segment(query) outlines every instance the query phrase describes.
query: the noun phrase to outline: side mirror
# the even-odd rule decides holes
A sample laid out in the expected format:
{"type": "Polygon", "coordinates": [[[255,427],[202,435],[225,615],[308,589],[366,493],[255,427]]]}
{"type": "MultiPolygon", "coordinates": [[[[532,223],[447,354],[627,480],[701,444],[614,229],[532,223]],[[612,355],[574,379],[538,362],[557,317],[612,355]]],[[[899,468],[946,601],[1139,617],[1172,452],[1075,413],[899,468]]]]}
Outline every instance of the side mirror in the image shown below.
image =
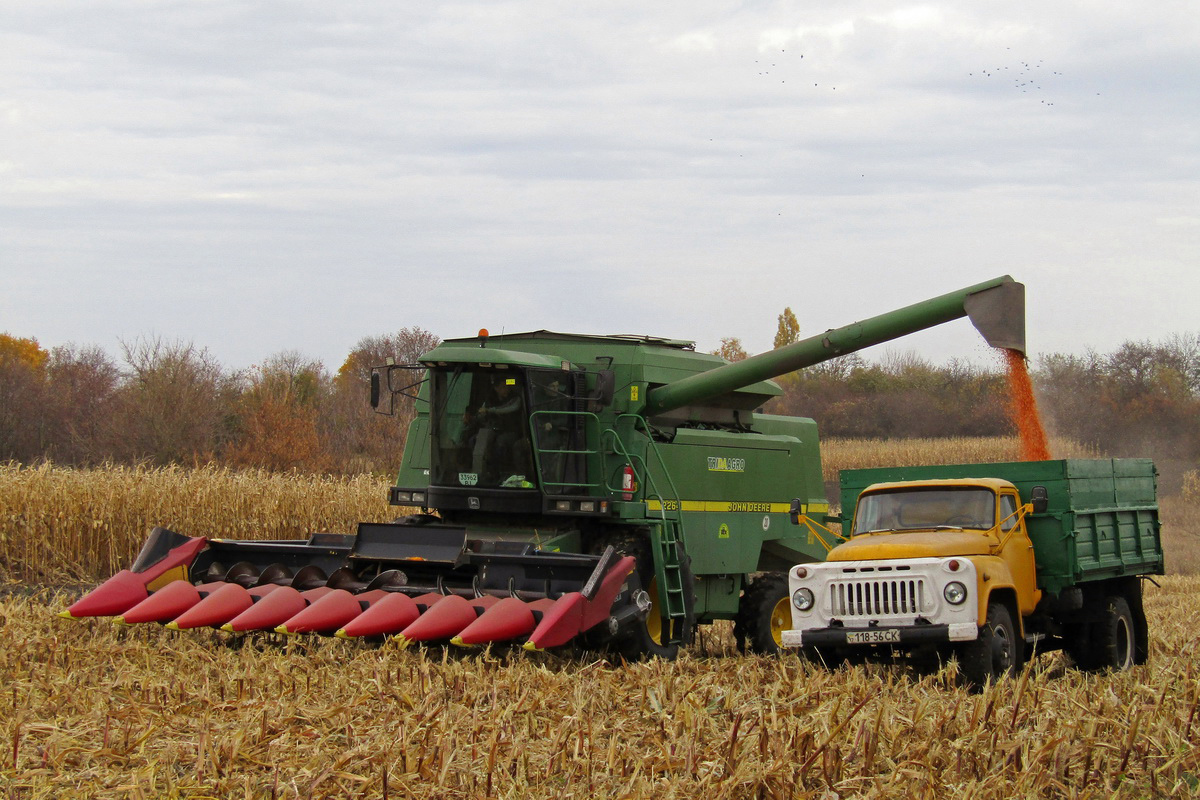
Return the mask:
{"type": "Polygon", "coordinates": [[[1030,493],[1030,498],[1034,513],[1039,514],[1046,513],[1048,506],[1048,493],[1045,486],[1033,486],[1030,493]]]}
{"type": "Polygon", "coordinates": [[[596,381],[594,390],[590,393],[589,398],[593,413],[612,404],[615,387],[615,375],[613,370],[601,370],[596,373],[596,381]]]}
{"type": "Polygon", "coordinates": [[[381,388],[381,378],[378,371],[373,370],[370,376],[370,405],[373,409],[377,409],[379,405],[381,388]]]}

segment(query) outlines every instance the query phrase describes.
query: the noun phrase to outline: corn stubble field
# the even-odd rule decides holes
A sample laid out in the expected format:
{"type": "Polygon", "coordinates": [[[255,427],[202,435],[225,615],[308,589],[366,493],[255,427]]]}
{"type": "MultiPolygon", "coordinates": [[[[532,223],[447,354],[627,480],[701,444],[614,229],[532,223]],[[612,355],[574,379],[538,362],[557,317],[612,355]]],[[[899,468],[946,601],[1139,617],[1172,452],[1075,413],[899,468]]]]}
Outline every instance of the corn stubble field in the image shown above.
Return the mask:
{"type": "MultiPolygon", "coordinates": [[[[1146,588],[1152,638],[1150,664],[1119,675],[1085,675],[1070,668],[1061,653],[1042,654],[1020,676],[973,695],[955,686],[953,665],[919,674],[902,665],[866,664],[826,670],[797,659],[739,655],[726,624],[701,629],[700,640],[676,662],[614,663],[587,652],[530,655],[510,650],[412,649],[320,638],[232,637],[213,631],[174,633],[156,626],[120,627],[101,621],[67,621],[53,615],[79,594],[49,587],[93,582],[126,565],[155,521],[186,534],[281,537],[313,530],[350,530],[354,521],[395,517],[382,498],[386,480],[234,473],[214,468],[80,470],[0,467],[0,565],[6,591],[0,599],[0,798],[580,797],[1109,797],[1200,796],[1200,643],[1194,616],[1200,592],[1200,482],[1193,473],[1180,495],[1162,502],[1169,575],[1146,588]]],[[[1007,441],[964,440],[960,442],[878,444],[870,455],[829,442],[824,453],[832,468],[890,463],[1009,460],[1007,441]]],[[[1055,455],[1092,455],[1055,442],[1055,455]]]]}

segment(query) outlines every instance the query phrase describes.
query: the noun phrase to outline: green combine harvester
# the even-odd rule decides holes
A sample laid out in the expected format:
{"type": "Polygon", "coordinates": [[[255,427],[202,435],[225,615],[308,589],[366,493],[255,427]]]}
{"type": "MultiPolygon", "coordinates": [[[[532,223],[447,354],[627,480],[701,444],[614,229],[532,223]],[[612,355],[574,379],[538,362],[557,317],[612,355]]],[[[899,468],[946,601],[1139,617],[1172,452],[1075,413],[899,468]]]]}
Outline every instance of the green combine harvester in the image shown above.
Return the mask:
{"type": "Polygon", "coordinates": [[[398,393],[414,396],[417,409],[390,502],[422,511],[388,523],[361,523],[354,534],[319,533],[296,541],[229,541],[154,529],[135,562],[64,611],[64,617],[115,616],[125,623],[158,622],[179,629],[215,627],[234,632],[258,630],[396,638],[403,642],[448,641],[465,646],[508,641],[536,651],[575,642],[631,657],[672,657],[693,638],[696,625],[732,618],[739,642],[758,652],[775,652],[791,622],[786,572],[794,564],[822,560],[826,549],[793,519],[823,519],[828,510],[815,423],[810,419],[763,414],[760,407],[781,391],[771,378],[966,316],[992,346],[1024,352],[1024,286],[1004,276],[732,363],[695,351],[692,342],[644,336],[596,336],[539,332],[448,340],[424,355],[416,365],[381,365],[372,374],[372,405],[386,414],[398,393]]]}

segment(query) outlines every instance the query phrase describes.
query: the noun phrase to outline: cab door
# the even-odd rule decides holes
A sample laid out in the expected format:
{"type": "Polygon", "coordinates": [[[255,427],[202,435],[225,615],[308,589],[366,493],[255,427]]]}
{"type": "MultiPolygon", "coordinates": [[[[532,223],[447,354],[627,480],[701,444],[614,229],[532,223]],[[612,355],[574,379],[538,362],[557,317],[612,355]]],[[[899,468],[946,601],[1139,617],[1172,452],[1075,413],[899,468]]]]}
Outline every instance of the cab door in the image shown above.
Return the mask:
{"type": "Polygon", "coordinates": [[[1021,503],[1015,491],[1005,490],[999,494],[999,501],[1000,538],[1009,537],[1001,556],[1008,566],[1015,582],[1020,615],[1025,616],[1031,613],[1041,597],[1041,591],[1037,588],[1035,558],[1033,546],[1026,529],[1024,519],[1017,516],[1017,511],[1021,503]]]}

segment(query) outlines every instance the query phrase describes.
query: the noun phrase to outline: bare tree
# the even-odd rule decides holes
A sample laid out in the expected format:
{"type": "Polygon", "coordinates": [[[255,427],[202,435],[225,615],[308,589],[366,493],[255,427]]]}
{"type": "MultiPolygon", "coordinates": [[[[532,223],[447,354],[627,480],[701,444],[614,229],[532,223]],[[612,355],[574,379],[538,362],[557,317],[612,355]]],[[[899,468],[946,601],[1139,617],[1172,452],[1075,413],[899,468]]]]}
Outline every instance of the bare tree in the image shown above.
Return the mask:
{"type": "Polygon", "coordinates": [[[158,464],[214,459],[230,432],[225,423],[231,416],[232,405],[237,395],[236,376],[227,375],[206,349],[181,341],[168,342],[156,337],[120,343],[126,367],[123,383],[119,392],[114,415],[118,454],[129,460],[146,459],[158,464]]]}
{"type": "Polygon", "coordinates": [[[114,432],[111,425],[120,379],[119,368],[103,349],[95,345],[79,346],[69,344],[52,349],[48,365],[49,395],[48,407],[52,422],[52,435],[46,453],[58,463],[80,465],[98,463],[112,457],[114,432]]]}

